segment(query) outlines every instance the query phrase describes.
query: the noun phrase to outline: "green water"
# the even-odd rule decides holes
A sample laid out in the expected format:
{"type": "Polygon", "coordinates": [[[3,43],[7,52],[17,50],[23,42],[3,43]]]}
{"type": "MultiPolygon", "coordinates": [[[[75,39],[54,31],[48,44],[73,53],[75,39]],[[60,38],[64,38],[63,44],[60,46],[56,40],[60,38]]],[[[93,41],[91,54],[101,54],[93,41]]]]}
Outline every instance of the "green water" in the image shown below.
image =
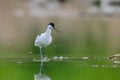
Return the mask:
{"type": "MultiPolygon", "coordinates": [[[[51,79],[52,80],[99,80],[97,79],[106,80],[119,80],[120,69],[120,65],[118,64],[113,63],[108,61],[100,60],[102,61],[94,60],[83,60],[79,61],[57,61],[45,62],[44,65],[44,73],[46,73],[51,79]]],[[[34,75],[39,73],[40,69],[40,64],[39,62],[25,61],[20,62],[12,61],[13,62],[7,61],[9,62],[0,62],[0,80],[34,80],[34,75]]]]}

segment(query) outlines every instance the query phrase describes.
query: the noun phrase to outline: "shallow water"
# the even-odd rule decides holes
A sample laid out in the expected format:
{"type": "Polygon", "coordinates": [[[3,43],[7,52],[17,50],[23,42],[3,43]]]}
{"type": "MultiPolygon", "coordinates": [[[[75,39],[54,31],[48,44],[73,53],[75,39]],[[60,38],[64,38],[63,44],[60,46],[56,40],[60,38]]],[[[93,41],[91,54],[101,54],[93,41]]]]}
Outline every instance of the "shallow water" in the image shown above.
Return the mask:
{"type": "MultiPolygon", "coordinates": [[[[63,57],[61,61],[59,58],[61,57],[58,57],[58,59],[54,57],[50,57],[52,58],[46,58],[50,60],[46,62],[44,62],[44,73],[52,79],[50,80],[96,80],[100,78],[102,80],[118,80],[119,78],[120,68],[120,64],[118,64],[114,63],[107,59],[107,57],[78,57],[80,58],[72,57],[63,57]],[[56,60],[53,59],[55,58],[56,60]]],[[[5,61],[1,61],[0,64],[0,80],[35,80],[34,77],[34,75],[39,74],[40,68],[40,64],[39,60],[38,62],[32,61],[34,60],[30,58],[28,59],[9,59],[5,61]]]]}

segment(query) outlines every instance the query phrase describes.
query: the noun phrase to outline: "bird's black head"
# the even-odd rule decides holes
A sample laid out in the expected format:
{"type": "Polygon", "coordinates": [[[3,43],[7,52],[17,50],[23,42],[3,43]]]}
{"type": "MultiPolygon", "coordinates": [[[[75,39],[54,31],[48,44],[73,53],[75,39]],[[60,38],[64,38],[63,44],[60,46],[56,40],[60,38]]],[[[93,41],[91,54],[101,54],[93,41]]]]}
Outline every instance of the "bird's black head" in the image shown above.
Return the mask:
{"type": "Polygon", "coordinates": [[[51,25],[53,28],[55,26],[54,23],[50,23],[47,25],[51,25]]]}
{"type": "Polygon", "coordinates": [[[54,29],[59,32],[60,32],[60,31],[56,29],[54,23],[50,23],[47,25],[51,25],[53,28],[54,29]]]}

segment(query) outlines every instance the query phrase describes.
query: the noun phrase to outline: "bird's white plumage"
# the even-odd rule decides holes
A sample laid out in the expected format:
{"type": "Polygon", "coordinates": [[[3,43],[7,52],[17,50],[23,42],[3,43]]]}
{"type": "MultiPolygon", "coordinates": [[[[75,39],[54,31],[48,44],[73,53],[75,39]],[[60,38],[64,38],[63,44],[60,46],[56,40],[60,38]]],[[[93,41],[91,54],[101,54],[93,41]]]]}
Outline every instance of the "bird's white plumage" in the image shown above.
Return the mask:
{"type": "Polygon", "coordinates": [[[40,47],[46,47],[47,46],[52,42],[51,31],[53,29],[51,25],[48,25],[47,29],[44,34],[43,32],[42,34],[37,36],[35,40],[35,46],[40,47]]]}
{"type": "Polygon", "coordinates": [[[45,47],[49,45],[52,41],[52,39],[51,35],[48,35],[44,33],[42,33],[42,34],[37,36],[35,40],[35,46],[41,47],[45,47]]]}

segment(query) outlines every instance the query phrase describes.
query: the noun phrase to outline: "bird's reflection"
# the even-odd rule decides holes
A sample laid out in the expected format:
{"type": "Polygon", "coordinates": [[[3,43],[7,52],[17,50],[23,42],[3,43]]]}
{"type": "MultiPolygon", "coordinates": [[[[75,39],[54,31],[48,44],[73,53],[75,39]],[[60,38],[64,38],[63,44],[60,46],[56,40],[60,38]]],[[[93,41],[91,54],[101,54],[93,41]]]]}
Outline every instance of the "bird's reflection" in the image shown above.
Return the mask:
{"type": "Polygon", "coordinates": [[[48,75],[44,73],[44,61],[41,61],[40,67],[40,71],[39,74],[35,74],[34,76],[34,80],[51,80],[51,79],[48,75]]]}

